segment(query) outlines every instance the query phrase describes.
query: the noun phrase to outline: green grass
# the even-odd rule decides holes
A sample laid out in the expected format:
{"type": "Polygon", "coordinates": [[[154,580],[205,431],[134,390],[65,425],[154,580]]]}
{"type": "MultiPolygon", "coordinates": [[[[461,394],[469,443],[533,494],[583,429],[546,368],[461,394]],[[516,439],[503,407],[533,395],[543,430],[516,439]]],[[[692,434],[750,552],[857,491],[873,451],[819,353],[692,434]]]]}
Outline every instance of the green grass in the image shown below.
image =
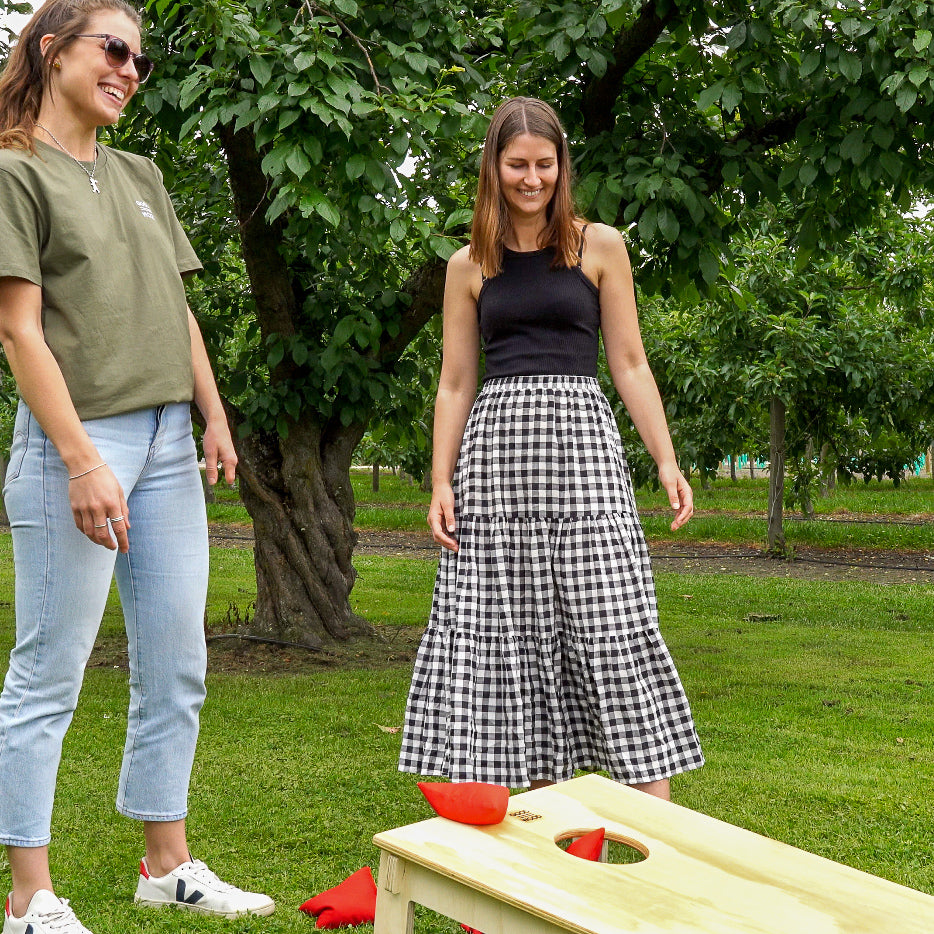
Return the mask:
{"type": "Polygon", "coordinates": [[[426,510],[432,495],[421,490],[418,484],[413,482],[408,478],[404,479],[388,470],[380,470],[379,492],[372,490],[372,471],[368,468],[354,468],[351,472],[351,478],[355,499],[358,504],[368,503],[389,504],[423,504],[426,510]]]}
{"type": "MultiPolygon", "coordinates": [[[[934,522],[916,525],[904,525],[866,522],[855,524],[824,521],[798,521],[786,519],[782,526],[788,545],[828,548],[874,548],[890,550],[929,551],[934,549],[934,522]]],[[[694,516],[689,523],[674,533],[670,530],[670,517],[658,515],[642,515],[641,520],[647,539],[675,542],[715,542],[764,547],[767,533],[766,518],[734,517],[701,513],[694,516]]]]}
{"type": "MultiPolygon", "coordinates": [[[[832,494],[825,498],[815,495],[812,503],[817,515],[856,516],[887,515],[908,517],[934,513],[934,482],[929,477],[919,478],[913,477],[903,481],[896,489],[891,481],[871,481],[867,485],[857,479],[848,485],[838,484],[832,494]]],[[[735,483],[728,478],[713,481],[709,491],[705,491],[696,477],[691,482],[697,511],[715,511],[756,512],[765,515],[768,498],[768,478],[758,477],[754,480],[741,476],[735,483]]],[[[640,509],[668,509],[665,491],[637,490],[637,501],[640,509]]]]}
{"type": "MultiPolygon", "coordinates": [[[[934,783],[934,647],[931,587],[745,578],[737,575],[666,574],[657,575],[662,627],[689,693],[708,762],[704,768],[674,779],[675,800],[716,817],[934,894],[929,804],[934,783]]],[[[410,671],[406,666],[272,675],[212,672],[192,790],[190,829],[192,850],[234,881],[270,892],[280,905],[271,919],[222,922],[174,913],[148,913],[131,906],[140,843],[138,825],[115,814],[113,804],[125,725],[126,671],[91,668],[66,746],[54,823],[53,863],[57,884],[95,934],[140,931],[308,932],[314,925],[295,910],[302,901],[378,858],[370,838],[379,830],[431,816],[412,779],[395,771],[400,736],[378,729],[401,724],[410,671]]],[[[377,623],[421,626],[428,613],[435,561],[360,556],[354,607],[377,623]]],[[[214,549],[208,619],[223,616],[231,602],[252,600],[252,566],[248,550],[214,549]]],[[[0,535],[0,651],[5,655],[12,638],[9,537],[0,535]]],[[[457,924],[421,912],[418,934],[457,934],[457,924]]],[[[111,638],[122,624],[113,606],[103,624],[111,638]]]]}

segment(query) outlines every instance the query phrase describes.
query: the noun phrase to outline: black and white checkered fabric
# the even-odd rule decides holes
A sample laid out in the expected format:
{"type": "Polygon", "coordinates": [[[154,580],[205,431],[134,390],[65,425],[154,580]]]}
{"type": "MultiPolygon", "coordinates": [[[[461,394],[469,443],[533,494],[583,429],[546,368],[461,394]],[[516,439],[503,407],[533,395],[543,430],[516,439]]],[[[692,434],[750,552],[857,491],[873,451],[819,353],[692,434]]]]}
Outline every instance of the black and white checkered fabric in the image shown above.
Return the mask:
{"type": "Polygon", "coordinates": [[[428,626],[418,653],[409,695],[399,768],[405,772],[525,787],[533,780],[567,780],[578,769],[604,769],[626,783],[654,781],[704,764],[686,696],[658,628],[655,596],[648,553],[637,514],[628,468],[611,409],[595,378],[571,376],[532,376],[495,379],[484,385],[468,420],[455,477],[458,553],[442,552],[428,626]]]}

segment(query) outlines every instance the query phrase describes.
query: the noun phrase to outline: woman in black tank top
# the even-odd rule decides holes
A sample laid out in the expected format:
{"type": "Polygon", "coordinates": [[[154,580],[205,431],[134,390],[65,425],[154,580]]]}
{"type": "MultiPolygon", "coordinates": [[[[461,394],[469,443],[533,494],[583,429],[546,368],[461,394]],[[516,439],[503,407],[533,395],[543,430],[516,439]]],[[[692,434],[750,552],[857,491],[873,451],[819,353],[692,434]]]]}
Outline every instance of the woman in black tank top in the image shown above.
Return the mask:
{"type": "Polygon", "coordinates": [[[567,779],[579,768],[608,770],[614,778],[666,798],[670,776],[704,763],[687,700],[659,630],[651,568],[616,422],[596,379],[599,332],[615,385],[657,466],[679,529],[693,514],[692,490],[678,468],[662,404],[642,346],[628,256],[620,233],[602,224],[588,225],[573,212],[566,138],[554,110],[538,100],[514,97],[496,109],[485,142],[471,242],[449,261],[444,304],[443,363],[435,410],[432,502],[427,520],[442,551],[429,624],[419,650],[408,702],[400,770],[529,788],[567,779]],[[480,350],[486,355],[482,390],[477,396],[480,350]]]}

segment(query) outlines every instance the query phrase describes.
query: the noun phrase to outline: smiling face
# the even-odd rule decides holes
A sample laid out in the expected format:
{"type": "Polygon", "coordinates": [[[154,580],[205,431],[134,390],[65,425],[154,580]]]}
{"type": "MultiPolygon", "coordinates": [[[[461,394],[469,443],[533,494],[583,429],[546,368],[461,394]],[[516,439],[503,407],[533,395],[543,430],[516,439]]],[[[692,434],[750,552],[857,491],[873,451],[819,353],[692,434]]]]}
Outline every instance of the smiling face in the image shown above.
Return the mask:
{"type": "MultiPolygon", "coordinates": [[[[65,108],[70,118],[82,126],[95,128],[114,123],[139,86],[138,76],[131,56],[122,66],[116,67],[110,65],[104,52],[104,38],[76,38],[60,52],[56,59],[60,66],[53,69],[53,84],[50,102],[55,109],[65,108]]],[[[100,10],[92,15],[81,32],[91,34],[109,34],[124,40],[135,55],[140,52],[140,32],[136,24],[122,12],[111,10],[100,10]]]]}
{"type": "Polygon", "coordinates": [[[544,219],[547,207],[554,194],[559,175],[558,155],[554,143],[542,137],[529,134],[522,134],[513,138],[499,155],[498,172],[501,192],[510,213],[517,217],[530,219],[540,214],[544,219]]]}

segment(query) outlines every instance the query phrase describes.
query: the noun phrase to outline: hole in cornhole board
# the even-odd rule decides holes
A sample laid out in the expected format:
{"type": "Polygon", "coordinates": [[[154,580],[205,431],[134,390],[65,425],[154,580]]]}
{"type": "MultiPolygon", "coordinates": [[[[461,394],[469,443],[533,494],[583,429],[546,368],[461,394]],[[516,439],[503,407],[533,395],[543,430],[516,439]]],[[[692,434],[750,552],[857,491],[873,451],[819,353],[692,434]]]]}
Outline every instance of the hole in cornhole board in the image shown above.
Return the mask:
{"type": "MultiPolygon", "coordinates": [[[[605,842],[604,846],[605,856],[601,861],[608,864],[623,865],[642,862],[650,856],[648,847],[644,844],[622,835],[607,831],[605,835],[605,842]]],[[[554,838],[556,845],[563,850],[567,849],[573,842],[596,828],[570,830],[563,832],[554,838]]]]}

